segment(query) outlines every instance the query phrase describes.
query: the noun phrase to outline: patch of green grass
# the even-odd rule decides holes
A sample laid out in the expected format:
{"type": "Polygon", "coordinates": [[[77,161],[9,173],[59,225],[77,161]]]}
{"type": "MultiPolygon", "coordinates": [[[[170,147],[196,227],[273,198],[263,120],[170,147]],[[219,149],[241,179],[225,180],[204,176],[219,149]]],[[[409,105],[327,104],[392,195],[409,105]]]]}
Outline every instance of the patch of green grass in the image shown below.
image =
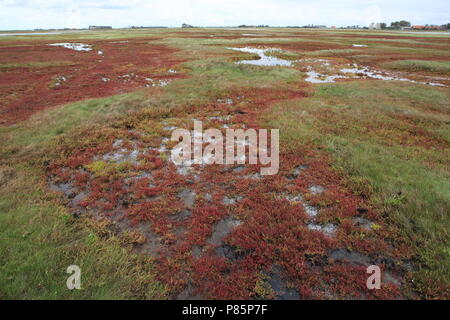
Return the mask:
{"type": "Polygon", "coordinates": [[[93,221],[73,219],[67,209],[49,201],[52,197],[41,183],[42,179],[36,170],[17,166],[18,167],[0,168],[0,176],[4,176],[8,170],[8,178],[1,179],[0,202],[0,299],[161,299],[165,298],[165,288],[155,278],[152,263],[145,258],[134,255],[125,247],[120,239],[108,233],[108,229],[93,221]],[[69,265],[78,265],[81,269],[81,290],[67,290],[66,281],[69,276],[66,272],[69,265]]]}
{"type": "Polygon", "coordinates": [[[361,64],[370,64],[375,62],[380,59],[380,57],[372,55],[366,55],[362,54],[360,55],[356,55],[349,57],[353,60],[361,64]]]}
{"type": "Polygon", "coordinates": [[[420,71],[436,73],[450,73],[450,62],[424,61],[426,60],[400,60],[397,61],[386,63],[382,65],[385,68],[396,70],[407,71],[411,72],[420,71]]]}
{"type": "Polygon", "coordinates": [[[73,66],[77,64],[76,63],[69,61],[51,61],[47,62],[40,62],[18,63],[8,63],[0,64],[0,72],[4,71],[8,71],[16,69],[39,69],[55,67],[69,66],[73,66]]]}
{"type": "Polygon", "coordinates": [[[266,55],[275,57],[281,59],[294,61],[300,59],[301,56],[299,54],[287,51],[281,50],[268,50],[270,51],[266,51],[266,55]]]}
{"type": "Polygon", "coordinates": [[[18,124],[7,127],[0,127],[0,135],[6,138],[10,141],[2,151],[7,151],[7,146],[11,146],[16,150],[26,148],[32,148],[48,142],[54,138],[68,132],[78,126],[84,125],[93,121],[107,121],[117,116],[134,110],[141,105],[140,103],[144,98],[137,92],[108,97],[81,101],[54,108],[35,114],[29,119],[18,124]]]}
{"type": "Polygon", "coordinates": [[[319,50],[310,52],[306,52],[304,53],[305,55],[314,56],[321,56],[325,57],[334,56],[340,57],[338,56],[344,56],[354,54],[358,52],[357,50],[351,49],[329,49],[327,50],[319,50]]]}
{"type": "MultiPolygon", "coordinates": [[[[354,38],[353,40],[352,38],[352,43],[358,42],[358,43],[362,42],[366,44],[370,44],[372,42],[390,43],[403,44],[418,45],[439,46],[448,46],[448,44],[443,42],[426,42],[422,40],[420,41],[409,39],[396,39],[376,38],[354,38]]],[[[342,38],[342,40],[346,40],[348,39],[342,38]]]]}
{"type": "Polygon", "coordinates": [[[448,59],[448,50],[443,49],[441,50],[431,48],[413,47],[415,46],[407,47],[400,47],[384,45],[380,45],[376,46],[372,46],[370,50],[370,54],[375,54],[381,57],[388,57],[392,54],[398,54],[396,55],[402,54],[409,57],[413,56],[417,57],[421,57],[432,59],[438,56],[443,58],[448,59]]]}
{"type": "Polygon", "coordinates": [[[85,166],[94,176],[98,177],[103,176],[107,176],[116,173],[120,173],[129,170],[132,166],[132,164],[128,162],[114,163],[107,162],[103,161],[95,161],[90,164],[85,166]]]}
{"type": "Polygon", "coordinates": [[[216,62],[214,63],[203,61],[191,65],[196,72],[192,76],[204,84],[204,87],[219,88],[235,87],[236,85],[258,87],[266,87],[270,85],[280,85],[280,82],[294,81],[300,77],[300,72],[294,69],[284,68],[280,67],[276,68],[262,68],[257,66],[241,64],[236,64],[232,62],[216,62]]]}

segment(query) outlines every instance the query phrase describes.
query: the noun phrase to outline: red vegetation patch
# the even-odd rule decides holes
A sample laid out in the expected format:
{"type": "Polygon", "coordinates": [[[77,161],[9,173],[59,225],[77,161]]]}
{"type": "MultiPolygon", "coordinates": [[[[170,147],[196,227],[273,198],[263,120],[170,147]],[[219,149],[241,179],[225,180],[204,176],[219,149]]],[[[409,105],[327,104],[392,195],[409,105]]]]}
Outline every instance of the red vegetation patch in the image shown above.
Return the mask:
{"type": "Polygon", "coordinates": [[[49,46],[50,42],[14,43],[2,46],[0,52],[0,64],[19,64],[28,66],[8,68],[0,72],[0,124],[12,124],[26,119],[37,111],[62,104],[92,98],[103,97],[127,92],[147,86],[158,85],[160,80],[169,80],[180,77],[180,74],[168,71],[183,60],[173,56],[176,50],[165,46],[152,44],[149,39],[123,41],[85,41],[86,44],[92,45],[93,51],[76,51],[62,47],[49,46]],[[41,63],[46,63],[44,68],[41,63]]]}
{"type": "MultiPolygon", "coordinates": [[[[259,177],[259,166],[193,166],[186,172],[181,171],[157,150],[165,140],[154,143],[132,130],[123,128],[98,137],[97,144],[87,141],[86,148],[64,152],[68,157],[49,166],[50,181],[59,190],[64,192],[77,212],[87,212],[99,217],[107,217],[115,222],[121,231],[137,230],[145,237],[145,241],[136,245],[136,250],[155,257],[159,279],[168,285],[174,298],[241,299],[273,298],[282,299],[324,299],[328,298],[393,299],[401,297],[400,282],[408,272],[402,265],[401,259],[409,254],[402,244],[393,241],[392,228],[385,225],[380,214],[372,210],[366,199],[356,195],[343,184],[342,176],[332,169],[328,157],[306,145],[294,153],[280,155],[281,168],[277,176],[259,177]],[[366,270],[369,265],[379,265],[387,275],[380,291],[369,291],[366,286],[367,275],[366,270]],[[330,231],[323,231],[327,225],[330,231]]],[[[275,101],[301,96],[305,94],[281,89],[265,90],[238,89],[227,96],[232,103],[220,99],[190,115],[209,124],[219,124],[209,120],[212,113],[228,116],[228,125],[258,128],[258,116],[275,101]]]]}

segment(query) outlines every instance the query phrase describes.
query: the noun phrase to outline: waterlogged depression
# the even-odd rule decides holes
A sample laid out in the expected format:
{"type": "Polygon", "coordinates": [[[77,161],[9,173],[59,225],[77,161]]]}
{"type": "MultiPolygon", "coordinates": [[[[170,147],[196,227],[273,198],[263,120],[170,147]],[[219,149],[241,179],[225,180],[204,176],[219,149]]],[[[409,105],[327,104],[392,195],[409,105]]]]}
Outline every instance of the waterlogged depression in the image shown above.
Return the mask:
{"type": "MultiPolygon", "coordinates": [[[[329,68],[330,72],[323,73],[316,71],[313,66],[307,65],[307,78],[304,80],[311,83],[333,83],[340,79],[371,79],[387,81],[400,81],[425,84],[433,86],[446,86],[440,83],[428,81],[418,81],[410,79],[391,73],[386,72],[363,66],[359,66],[355,64],[346,65],[344,68],[336,66],[333,66],[331,62],[323,59],[318,59],[313,62],[319,63],[319,67],[329,68]],[[331,75],[327,73],[336,73],[331,75]]],[[[303,62],[306,62],[312,59],[305,59],[303,62]]]]}
{"type": "MultiPolygon", "coordinates": [[[[303,59],[292,61],[287,60],[268,55],[271,52],[282,52],[282,50],[277,48],[259,48],[246,47],[242,48],[229,48],[229,49],[258,55],[260,59],[246,60],[242,60],[235,63],[240,64],[245,64],[250,65],[274,67],[274,66],[291,67],[297,64],[308,63],[312,64],[306,66],[307,71],[305,81],[311,83],[317,84],[326,83],[333,83],[340,79],[373,79],[387,81],[402,81],[414,83],[419,83],[434,86],[446,86],[443,84],[432,81],[418,81],[399,76],[395,74],[373,69],[366,66],[359,66],[355,64],[345,65],[339,69],[338,65],[334,65],[331,61],[324,59],[303,59]],[[329,67],[330,72],[324,73],[316,71],[313,65],[321,64],[321,67],[329,67]]],[[[367,47],[367,45],[357,44],[353,44],[352,47],[367,47]]]]}
{"type": "Polygon", "coordinates": [[[292,66],[293,64],[291,61],[280,59],[266,54],[270,51],[278,50],[276,49],[262,49],[246,47],[244,48],[230,48],[230,49],[243,52],[255,54],[259,55],[260,59],[254,60],[244,60],[236,62],[239,64],[245,64],[261,66],[292,66]]]}
{"type": "MultiPolygon", "coordinates": [[[[59,46],[76,51],[92,51],[92,47],[90,45],[81,43],[53,43],[55,44],[50,44],[50,46],[59,46]]],[[[103,54],[102,52],[101,54],[103,54]]]]}

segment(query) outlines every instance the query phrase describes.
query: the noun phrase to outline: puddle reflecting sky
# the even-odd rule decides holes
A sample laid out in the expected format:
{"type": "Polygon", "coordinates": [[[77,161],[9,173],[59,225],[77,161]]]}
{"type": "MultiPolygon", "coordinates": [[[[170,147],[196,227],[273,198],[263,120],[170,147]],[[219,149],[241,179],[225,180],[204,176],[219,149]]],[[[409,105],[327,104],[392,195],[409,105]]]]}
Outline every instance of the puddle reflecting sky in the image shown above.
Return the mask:
{"type": "Polygon", "coordinates": [[[62,46],[62,47],[76,51],[91,51],[92,49],[93,48],[89,45],[81,43],[53,43],[55,44],[50,44],[50,46],[62,46]]]}
{"type": "Polygon", "coordinates": [[[280,59],[275,57],[266,55],[267,51],[276,50],[278,49],[262,49],[246,47],[247,48],[230,48],[230,49],[243,52],[255,54],[259,55],[261,59],[255,60],[244,60],[236,62],[239,64],[245,64],[261,66],[292,66],[292,62],[287,60],[280,59]]]}

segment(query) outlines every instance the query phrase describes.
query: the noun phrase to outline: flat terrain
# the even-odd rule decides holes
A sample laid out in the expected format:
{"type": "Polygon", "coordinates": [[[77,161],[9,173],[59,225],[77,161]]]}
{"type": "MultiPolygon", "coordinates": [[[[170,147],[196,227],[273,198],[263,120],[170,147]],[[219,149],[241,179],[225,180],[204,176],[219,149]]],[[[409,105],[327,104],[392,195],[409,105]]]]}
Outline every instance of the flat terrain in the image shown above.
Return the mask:
{"type": "Polygon", "coordinates": [[[0,292],[1,299],[433,299],[450,297],[450,163],[450,35],[441,34],[335,30],[279,29],[152,29],[0,36],[0,292]],[[203,165],[177,166],[170,160],[171,134],[175,128],[193,129],[194,120],[202,120],[204,128],[280,129],[280,172],[273,176],[261,176],[259,165],[203,165]],[[67,267],[75,264],[82,268],[82,290],[69,291],[66,287],[67,267]],[[378,265],[382,271],[381,290],[367,290],[367,266],[378,265]]]}

